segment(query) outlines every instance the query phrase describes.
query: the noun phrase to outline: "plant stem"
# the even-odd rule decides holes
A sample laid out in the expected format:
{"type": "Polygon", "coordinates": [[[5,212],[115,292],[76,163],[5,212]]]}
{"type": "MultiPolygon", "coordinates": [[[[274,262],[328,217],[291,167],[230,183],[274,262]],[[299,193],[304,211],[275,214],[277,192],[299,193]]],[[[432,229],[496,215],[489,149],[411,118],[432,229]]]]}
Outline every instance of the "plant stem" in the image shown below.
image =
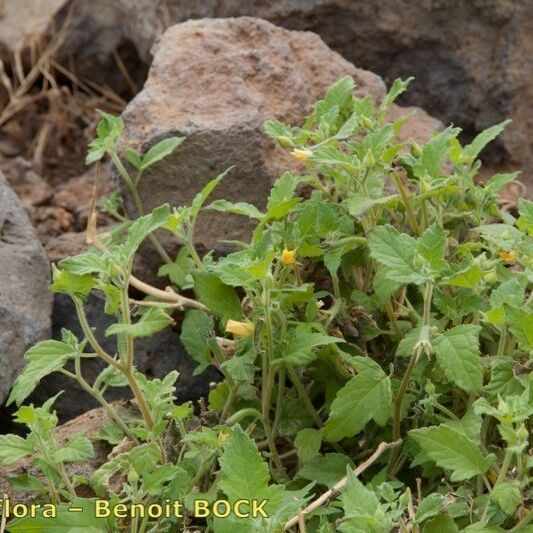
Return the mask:
{"type": "Polygon", "coordinates": [[[412,229],[416,234],[420,234],[420,229],[410,198],[405,187],[402,182],[401,178],[394,170],[392,173],[392,177],[398,191],[399,192],[405,207],[407,216],[412,229]]]}
{"type": "Polygon", "coordinates": [[[127,379],[129,384],[148,429],[152,430],[154,423],[153,418],[147,403],[145,397],[133,372],[133,368],[128,369],[123,369],[124,374],[127,379]]]}
{"type": "MultiPolygon", "coordinates": [[[[124,180],[130,191],[138,214],[138,216],[144,216],[144,211],[138,190],[121,161],[116,152],[111,152],[111,159],[124,180]]],[[[155,235],[151,234],[150,233],[149,238],[152,244],[165,263],[171,263],[173,262],[155,235]]]]}
{"type": "MultiPolygon", "coordinates": [[[[394,400],[393,427],[393,440],[398,440],[401,436],[401,409],[403,399],[411,378],[412,373],[420,355],[420,353],[416,346],[410,358],[399,388],[394,400]]],[[[423,328],[429,328],[430,322],[430,317],[431,301],[433,290],[433,284],[427,283],[424,289],[423,318],[423,328]]],[[[398,450],[394,450],[389,459],[388,471],[390,475],[394,475],[393,468],[395,462],[398,454],[398,450]]]]}
{"type": "Polygon", "coordinates": [[[505,351],[507,342],[507,328],[506,324],[502,324],[500,334],[500,338],[499,340],[497,352],[497,356],[501,357],[505,355],[505,351]]]}
{"type": "Polygon", "coordinates": [[[88,322],[82,302],[78,297],[73,296],[72,298],[74,302],[79,322],[85,336],[96,353],[99,357],[112,366],[120,370],[122,369],[120,363],[109,355],[101,346],[95,336],[88,322]]]}

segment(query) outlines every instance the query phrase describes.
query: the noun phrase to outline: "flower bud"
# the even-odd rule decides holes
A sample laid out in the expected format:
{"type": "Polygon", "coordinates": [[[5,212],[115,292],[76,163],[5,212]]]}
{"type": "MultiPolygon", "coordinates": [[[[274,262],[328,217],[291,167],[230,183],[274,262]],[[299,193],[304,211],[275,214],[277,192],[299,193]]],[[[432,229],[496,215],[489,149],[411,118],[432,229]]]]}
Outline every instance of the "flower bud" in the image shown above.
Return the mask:
{"type": "Polygon", "coordinates": [[[245,322],[228,319],[226,326],[225,331],[239,337],[249,337],[253,335],[254,331],[254,326],[252,322],[248,321],[245,322]]]}
{"type": "Polygon", "coordinates": [[[282,252],[281,256],[281,260],[282,264],[287,265],[292,264],[296,262],[295,254],[296,256],[296,254],[294,250],[289,250],[285,248],[282,252]]]}
{"type": "Polygon", "coordinates": [[[285,136],[281,136],[276,138],[280,146],[284,148],[288,148],[292,146],[293,144],[292,140],[289,137],[285,136]]]}
{"type": "Polygon", "coordinates": [[[492,271],[491,271],[486,274],[485,273],[484,280],[488,283],[493,283],[497,281],[497,276],[496,272],[492,271]]]}
{"type": "Polygon", "coordinates": [[[313,155],[312,151],[308,149],[300,149],[296,148],[291,151],[291,155],[296,159],[299,161],[304,161],[306,160],[313,155]]]}
{"type": "Polygon", "coordinates": [[[418,143],[414,142],[413,142],[411,146],[411,154],[416,157],[420,157],[422,154],[422,149],[418,143]]]}
{"type": "Polygon", "coordinates": [[[360,123],[363,128],[368,130],[372,128],[373,124],[372,120],[368,117],[366,116],[362,116],[360,119],[360,123]]]}
{"type": "Polygon", "coordinates": [[[370,168],[374,166],[376,162],[371,150],[369,149],[363,159],[363,165],[368,168],[370,168]]]}

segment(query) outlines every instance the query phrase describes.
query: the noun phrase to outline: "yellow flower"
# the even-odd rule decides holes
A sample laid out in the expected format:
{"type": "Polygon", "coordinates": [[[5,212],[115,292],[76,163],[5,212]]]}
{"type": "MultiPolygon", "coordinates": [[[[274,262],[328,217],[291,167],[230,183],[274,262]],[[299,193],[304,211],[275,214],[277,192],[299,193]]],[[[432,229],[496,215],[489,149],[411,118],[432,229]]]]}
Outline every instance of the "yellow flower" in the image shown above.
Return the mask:
{"type": "Polygon", "coordinates": [[[254,332],[254,325],[249,321],[244,322],[235,320],[229,319],[226,325],[225,331],[233,334],[240,337],[250,337],[254,332]]]}
{"type": "Polygon", "coordinates": [[[499,255],[503,262],[504,262],[510,265],[514,265],[517,262],[518,256],[517,252],[515,250],[511,250],[509,251],[505,251],[499,252],[499,255]]]}
{"type": "Polygon", "coordinates": [[[312,151],[308,149],[294,149],[291,151],[291,155],[296,159],[300,161],[304,161],[314,154],[313,153],[312,151]]]}
{"type": "Polygon", "coordinates": [[[292,264],[296,262],[295,254],[296,256],[296,254],[294,250],[289,250],[285,248],[282,252],[281,257],[281,262],[285,265],[287,265],[292,264]]]}

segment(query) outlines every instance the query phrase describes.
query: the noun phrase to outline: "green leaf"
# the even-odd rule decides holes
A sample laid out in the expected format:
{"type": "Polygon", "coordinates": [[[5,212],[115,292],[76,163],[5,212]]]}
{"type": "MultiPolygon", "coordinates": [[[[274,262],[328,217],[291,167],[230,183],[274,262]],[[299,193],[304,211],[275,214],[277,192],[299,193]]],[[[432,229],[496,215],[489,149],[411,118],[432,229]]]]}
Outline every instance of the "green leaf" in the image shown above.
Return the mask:
{"type": "Polygon", "coordinates": [[[209,205],[206,209],[212,210],[220,212],[233,214],[246,216],[251,218],[260,219],[265,217],[266,215],[257,209],[257,207],[250,203],[242,202],[233,203],[226,200],[220,199],[221,200],[216,200],[209,205]]]}
{"type": "Polygon", "coordinates": [[[4,465],[10,465],[15,463],[28,455],[33,453],[33,445],[29,439],[25,439],[17,435],[9,434],[5,435],[0,435],[0,459],[4,465]]]}
{"type": "Polygon", "coordinates": [[[29,474],[25,474],[18,476],[9,478],[8,481],[10,486],[14,488],[15,490],[23,492],[43,493],[47,490],[44,484],[41,480],[34,476],[29,474]]]}
{"type": "Polygon", "coordinates": [[[125,150],[125,156],[127,160],[135,169],[139,170],[141,166],[142,162],[142,157],[136,150],[129,148],[125,150]]]}
{"type": "Polygon", "coordinates": [[[519,207],[518,211],[520,216],[517,223],[517,226],[527,232],[531,236],[533,236],[533,201],[528,200],[523,198],[519,200],[519,207]]]}
{"type": "Polygon", "coordinates": [[[240,301],[235,290],[231,287],[225,284],[214,274],[207,272],[193,272],[192,274],[194,281],[194,289],[198,299],[214,313],[220,316],[224,319],[233,319],[238,320],[243,317],[240,301]]]}
{"type": "Polygon", "coordinates": [[[492,176],[484,185],[484,189],[489,192],[496,193],[500,191],[504,186],[515,181],[520,173],[518,172],[511,173],[499,173],[492,176]]]}
{"type": "Polygon", "coordinates": [[[411,283],[419,283],[425,280],[424,276],[417,272],[413,261],[416,248],[416,240],[412,237],[406,234],[398,232],[395,228],[390,225],[380,226],[373,230],[369,237],[368,243],[370,250],[370,255],[375,259],[388,268],[387,275],[391,280],[406,284],[411,283]]]}
{"type": "Polygon", "coordinates": [[[481,328],[476,325],[466,324],[457,326],[445,332],[432,341],[432,345],[435,352],[437,362],[444,372],[447,378],[468,393],[474,393],[482,389],[483,381],[483,366],[479,351],[479,333],[481,328]]]}
{"type": "Polygon", "coordinates": [[[91,441],[82,433],[78,433],[71,438],[65,446],[53,452],[51,456],[54,462],[71,462],[80,461],[92,458],[95,455],[91,441]]]}
{"type": "Polygon", "coordinates": [[[139,169],[143,170],[171,154],[183,141],[184,137],[170,137],[160,141],[149,149],[142,159],[139,169]]]}
{"type": "Polygon", "coordinates": [[[445,497],[439,493],[431,493],[421,501],[417,507],[416,512],[416,521],[419,525],[426,520],[440,513],[441,510],[445,507],[446,503],[445,497]]]}
{"type": "Polygon", "coordinates": [[[397,200],[398,196],[395,194],[377,198],[373,198],[366,196],[361,196],[356,194],[348,197],[343,203],[347,208],[351,216],[357,217],[363,214],[374,205],[384,205],[397,200]]]}
{"type": "Polygon", "coordinates": [[[315,458],[306,465],[298,472],[297,476],[330,487],[343,478],[346,472],[346,468],[351,464],[350,460],[347,456],[340,453],[329,453],[325,455],[315,458]]]}
{"type": "Polygon", "coordinates": [[[384,507],[381,505],[378,498],[374,492],[363,485],[351,470],[348,468],[346,473],[347,475],[347,484],[340,497],[345,516],[343,521],[338,530],[345,533],[359,532],[364,533],[380,533],[386,531],[390,531],[391,527],[390,517],[386,516],[384,507]]]}
{"type": "Polygon", "coordinates": [[[273,361],[280,362],[295,366],[304,365],[312,361],[315,357],[312,349],[322,346],[344,342],[341,338],[325,335],[321,333],[312,332],[310,324],[304,323],[299,325],[290,332],[287,337],[288,341],[287,345],[280,357],[273,361]]]}
{"type": "Polygon", "coordinates": [[[294,193],[296,189],[296,178],[290,172],[284,172],[274,183],[270,192],[267,204],[267,208],[269,212],[273,208],[289,200],[293,199],[294,193]]]}
{"type": "Polygon", "coordinates": [[[508,326],[510,331],[515,337],[521,348],[527,351],[533,349],[533,312],[529,312],[524,309],[520,309],[512,307],[509,307],[505,310],[508,317],[508,326]]]}
{"type": "Polygon", "coordinates": [[[475,289],[484,276],[486,272],[480,268],[479,264],[473,263],[464,269],[457,272],[443,281],[443,284],[470,289],[475,289]]]}
{"type": "Polygon", "coordinates": [[[483,475],[494,461],[494,455],[483,456],[475,442],[456,430],[445,425],[441,425],[416,429],[409,432],[409,436],[419,445],[424,453],[440,467],[451,471],[451,481],[463,481],[477,475],[483,475]]]}
{"type": "Polygon", "coordinates": [[[294,440],[294,446],[296,449],[298,457],[301,463],[306,464],[318,455],[322,442],[323,434],[322,430],[318,430],[313,428],[305,428],[298,432],[294,440]]]}
{"type": "Polygon", "coordinates": [[[128,229],[128,235],[122,249],[128,259],[131,259],[145,238],[147,238],[152,232],[166,224],[170,216],[169,204],[165,204],[155,209],[149,214],[143,216],[134,221],[128,229]]]}
{"type": "Polygon", "coordinates": [[[173,323],[173,319],[160,308],[156,307],[151,307],[141,316],[140,320],[132,324],[118,323],[110,326],[106,329],[105,336],[125,334],[135,337],[148,337],[160,331],[172,323],[173,323]]]}
{"type": "Polygon", "coordinates": [[[80,275],[73,274],[65,270],[60,270],[53,264],[53,282],[50,286],[50,290],[55,293],[65,293],[74,296],[78,296],[83,298],[87,297],[95,285],[95,280],[90,274],[80,275]]]}
{"type": "Polygon", "coordinates": [[[246,435],[238,424],[233,431],[233,436],[230,442],[224,446],[224,451],[219,459],[221,471],[220,478],[220,487],[231,501],[242,499],[250,500],[254,499],[258,500],[263,499],[268,492],[269,471],[267,464],[263,461],[254,441],[246,435]]]}
{"type": "Polygon", "coordinates": [[[380,116],[384,117],[394,102],[402,93],[406,91],[409,85],[414,78],[410,77],[405,80],[398,78],[395,79],[391,87],[380,105],[380,116]]]}
{"type": "Polygon", "coordinates": [[[465,147],[463,152],[465,156],[472,160],[474,160],[484,148],[489,143],[499,135],[512,120],[506,120],[489,128],[488,128],[477,135],[471,143],[465,147]]]}
{"type": "Polygon", "coordinates": [[[224,177],[231,171],[233,167],[229,167],[229,168],[207,183],[197,195],[193,198],[191,205],[191,209],[193,216],[197,216],[206,200],[207,200],[213,191],[224,177]]]}
{"type": "Polygon", "coordinates": [[[46,340],[38,343],[27,351],[24,356],[27,363],[23,370],[17,377],[15,381],[8,400],[8,404],[15,402],[18,406],[32,393],[35,388],[44,377],[62,368],[68,359],[76,357],[79,353],[77,349],[73,346],[64,342],[53,340],[46,340]]]}
{"type": "Polygon", "coordinates": [[[192,277],[190,273],[193,267],[194,262],[190,256],[188,249],[186,247],[182,247],[179,251],[173,263],[163,264],[158,271],[158,276],[168,276],[172,282],[182,289],[190,288],[192,285],[192,277]]]}
{"type": "Polygon", "coordinates": [[[350,101],[351,101],[352,91],[355,85],[354,79],[350,76],[345,76],[333,84],[327,91],[323,99],[315,104],[315,113],[317,120],[324,115],[334,107],[336,106],[340,109],[350,101]]]}
{"type": "Polygon", "coordinates": [[[523,500],[519,480],[513,480],[499,483],[494,486],[490,495],[491,499],[498,504],[505,513],[513,516],[516,510],[523,500]]]}
{"type": "Polygon", "coordinates": [[[391,416],[392,396],[390,378],[381,370],[370,369],[364,371],[353,378],[339,391],[330,408],[330,415],[325,425],[324,435],[325,441],[336,442],[345,437],[349,437],[358,434],[370,420],[374,420],[377,424],[383,426],[391,416]]]}
{"type": "Polygon", "coordinates": [[[423,533],[459,533],[459,529],[454,522],[453,518],[448,515],[437,515],[424,525],[423,533]]]}
{"type": "Polygon", "coordinates": [[[438,271],[446,266],[446,262],[444,258],[444,252],[446,241],[446,234],[443,228],[437,225],[437,223],[433,223],[425,230],[418,240],[417,245],[417,251],[429,264],[432,270],[438,271]]]}
{"type": "Polygon", "coordinates": [[[209,346],[208,339],[214,335],[214,322],[212,317],[200,310],[191,309],[186,312],[181,328],[180,340],[190,356],[199,363],[202,370],[211,363],[211,350],[209,346]]]}

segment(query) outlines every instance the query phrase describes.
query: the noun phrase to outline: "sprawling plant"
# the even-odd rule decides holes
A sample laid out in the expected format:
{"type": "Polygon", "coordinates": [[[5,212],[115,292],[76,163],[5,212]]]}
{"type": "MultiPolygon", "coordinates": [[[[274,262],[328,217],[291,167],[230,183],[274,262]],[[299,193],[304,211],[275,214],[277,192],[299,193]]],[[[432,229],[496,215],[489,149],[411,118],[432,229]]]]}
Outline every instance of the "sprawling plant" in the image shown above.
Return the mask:
{"type": "Polygon", "coordinates": [[[460,128],[448,127],[420,146],[416,142],[397,143],[396,136],[406,119],[387,122],[388,109],[410,81],[397,80],[380,105],[353,96],[354,81],[347,76],[332,86],[300,128],[269,120],[264,131],[302,163],[303,174],[286,172],[274,182],[264,209],[247,203],[221,200],[206,202],[223,175],[209,182],[187,207],[162,206],[145,215],[138,189],[144,170],[172,152],[183,139],[165,139],[142,155],[132,150],[116,153],[123,121],[104,114],[87,159],[92,164],[108,154],[132,194],[139,217],[133,221],[120,214],[117,195],[103,206],[121,220],[112,232],[98,235],[91,215],[88,230],[89,249],[55,266],[51,290],[71,295],[85,336],[82,340],[65,330],[62,340],[43,341],[26,352],[27,365],[14,384],[10,401],[21,405],[45,375],[60,371],[75,380],[104,407],[110,421],[99,434],[116,448],[89,478],[70,475],[69,463],[92,458],[93,443],[82,433],[59,445],[52,398],[41,407],[21,406],[15,420],[28,426],[28,436],[0,436],[0,459],[9,464],[28,456],[41,475],[17,477],[12,484],[37,492],[36,498],[58,503],[59,516],[13,519],[9,532],[65,524],[68,505],[74,503],[85,510],[74,519],[95,531],[267,531],[374,532],[399,531],[531,531],[531,456],[533,320],[533,202],[522,199],[516,209],[502,209],[498,192],[518,174],[497,174],[484,183],[477,181],[480,151],[504,129],[506,122],[493,126],[463,147],[458,139],[460,128]],[[190,403],[177,405],[174,390],[177,373],[150,380],[134,368],[134,341],[172,325],[174,312],[184,312],[180,340],[197,364],[198,375],[212,364],[222,375],[198,410],[190,403]],[[248,242],[237,242],[236,251],[217,259],[210,252],[201,258],[194,246],[195,223],[203,210],[251,218],[256,225],[248,242]],[[141,243],[149,237],[164,261],[158,275],[168,277],[172,286],[162,291],[132,276],[132,261],[141,243]],[[93,290],[105,294],[107,313],[116,319],[104,334],[116,338],[116,353],[105,352],[86,319],[84,301],[93,290]],[[129,385],[137,411],[125,418],[105,397],[106,388],[129,385]],[[83,358],[98,357],[108,364],[92,384],[83,377],[83,358]],[[179,501],[180,511],[157,517],[130,511],[179,501]],[[181,246],[173,260],[154,234],[155,230],[170,232],[181,246]],[[109,517],[94,517],[95,496],[109,501],[109,517]],[[255,500],[256,512],[235,512],[241,500],[255,500]],[[130,296],[130,287],[147,296],[135,301],[130,296]],[[198,500],[212,512],[201,512],[198,500]]]}

